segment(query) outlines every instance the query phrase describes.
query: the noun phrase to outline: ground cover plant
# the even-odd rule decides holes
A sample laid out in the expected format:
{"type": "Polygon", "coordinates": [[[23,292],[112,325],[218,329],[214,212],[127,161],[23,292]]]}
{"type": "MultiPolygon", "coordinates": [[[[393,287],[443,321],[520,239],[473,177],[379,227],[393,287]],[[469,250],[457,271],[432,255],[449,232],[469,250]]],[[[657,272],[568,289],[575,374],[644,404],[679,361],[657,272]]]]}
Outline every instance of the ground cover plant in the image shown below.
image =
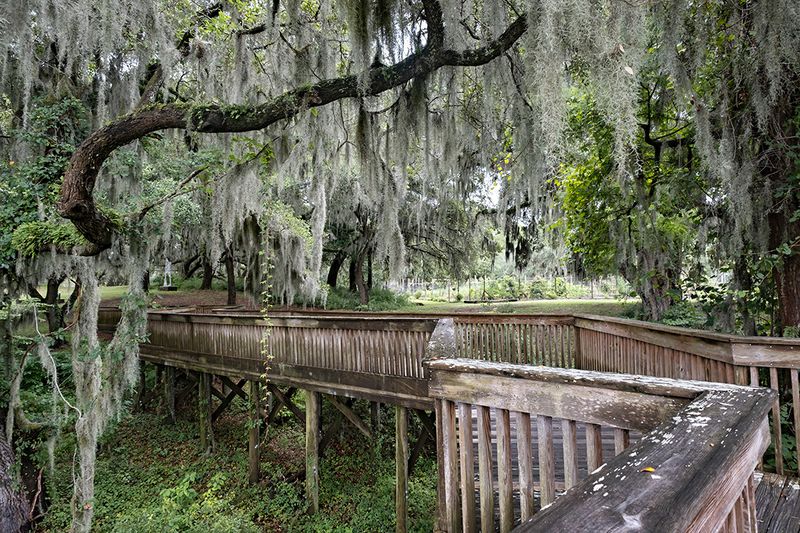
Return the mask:
{"type": "MultiPolygon", "coordinates": [[[[174,425],[165,421],[164,415],[153,406],[125,417],[100,443],[97,461],[97,481],[94,502],[95,519],[93,530],[103,532],[239,532],[262,531],[310,532],[387,531],[394,528],[394,462],[392,409],[384,409],[381,431],[371,443],[356,431],[346,427],[334,440],[321,463],[321,513],[308,517],[303,495],[304,455],[304,428],[294,419],[287,416],[268,430],[262,453],[262,478],[256,486],[247,484],[246,409],[238,402],[215,423],[216,452],[210,455],[203,453],[198,444],[198,427],[188,408],[174,425]]],[[[36,531],[64,531],[70,524],[71,471],[74,442],[66,437],[57,451],[55,476],[50,480],[52,503],[46,518],[37,526],[36,531]]],[[[426,455],[418,464],[410,481],[410,531],[423,532],[432,530],[436,479],[435,458],[426,455]]]]}

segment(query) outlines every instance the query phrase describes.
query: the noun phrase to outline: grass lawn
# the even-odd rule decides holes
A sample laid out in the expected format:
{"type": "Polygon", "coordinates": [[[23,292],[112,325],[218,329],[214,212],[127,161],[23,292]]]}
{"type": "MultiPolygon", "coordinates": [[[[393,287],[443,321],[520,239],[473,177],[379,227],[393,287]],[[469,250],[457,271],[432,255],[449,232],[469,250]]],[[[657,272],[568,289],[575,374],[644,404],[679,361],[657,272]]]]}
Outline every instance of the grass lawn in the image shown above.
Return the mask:
{"type": "Polygon", "coordinates": [[[491,304],[465,304],[461,302],[436,302],[424,300],[411,300],[412,304],[401,309],[401,311],[412,313],[416,312],[423,313],[498,313],[511,314],[542,313],[593,314],[607,316],[628,316],[635,311],[639,303],[638,299],[629,299],[624,301],[615,299],[559,299],[555,300],[529,300],[491,304]]]}
{"type": "MultiPolygon", "coordinates": [[[[639,305],[639,299],[599,299],[590,299],[525,300],[521,301],[485,304],[465,304],[461,302],[445,302],[426,300],[410,299],[409,304],[396,309],[396,311],[407,313],[440,313],[445,314],[474,313],[533,314],[539,313],[572,314],[592,314],[617,317],[634,315],[639,305]]],[[[216,291],[184,290],[173,292],[160,291],[154,288],[150,293],[156,303],[161,306],[188,306],[194,304],[203,304],[226,305],[226,291],[216,291]]],[[[127,292],[127,286],[101,287],[101,297],[105,304],[114,304],[127,292]]],[[[248,305],[248,299],[240,292],[236,302],[248,305]]]]}

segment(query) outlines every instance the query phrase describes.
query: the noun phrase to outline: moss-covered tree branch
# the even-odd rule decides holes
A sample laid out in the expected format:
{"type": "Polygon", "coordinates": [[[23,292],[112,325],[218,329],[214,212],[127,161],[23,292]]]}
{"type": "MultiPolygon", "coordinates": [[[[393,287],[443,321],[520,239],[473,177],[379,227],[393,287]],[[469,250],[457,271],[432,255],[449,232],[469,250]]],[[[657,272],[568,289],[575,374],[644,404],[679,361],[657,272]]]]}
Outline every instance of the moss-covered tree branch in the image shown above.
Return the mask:
{"type": "MultiPolygon", "coordinates": [[[[119,119],[93,133],[74,152],[64,177],[58,209],[62,216],[72,221],[78,230],[92,245],[86,248],[86,253],[98,253],[111,245],[114,228],[112,222],[95,205],[92,194],[100,168],[114,150],[146,135],[160,130],[185,128],[203,133],[229,133],[253,131],[263,129],[279,121],[288,119],[307,109],[326,105],[342,99],[376,95],[447,66],[476,66],[488,63],[512,47],[528,28],[524,14],[518,18],[498,37],[483,47],[461,51],[443,48],[441,35],[437,33],[420,52],[411,55],[393,65],[371,68],[365,73],[320,81],[316,84],[296,88],[263,104],[253,106],[175,103],[151,105],[119,119]],[[369,83],[362,83],[365,75],[369,83]]],[[[441,22],[441,13],[432,7],[428,15],[441,22]]],[[[434,27],[441,28],[438,22],[434,27]]]]}

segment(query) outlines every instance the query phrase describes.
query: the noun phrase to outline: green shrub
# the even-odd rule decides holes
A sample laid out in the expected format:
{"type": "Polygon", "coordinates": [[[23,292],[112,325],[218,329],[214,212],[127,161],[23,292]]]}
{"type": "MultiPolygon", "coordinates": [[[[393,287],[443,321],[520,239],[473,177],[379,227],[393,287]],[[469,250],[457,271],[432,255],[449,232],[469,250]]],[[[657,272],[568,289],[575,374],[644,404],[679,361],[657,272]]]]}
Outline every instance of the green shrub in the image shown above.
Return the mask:
{"type": "Polygon", "coordinates": [[[156,531],[167,533],[178,532],[196,533],[257,532],[258,529],[243,512],[231,505],[229,499],[221,494],[226,478],[225,474],[217,473],[211,479],[205,492],[199,494],[191,487],[197,480],[197,475],[193,472],[186,474],[177,486],[162,490],[160,494],[160,501],[150,508],[138,509],[119,517],[113,527],[113,532],[156,531]]]}
{"type": "Polygon", "coordinates": [[[374,312],[381,311],[391,311],[400,309],[410,304],[407,296],[402,294],[398,294],[386,289],[380,289],[374,288],[369,293],[369,303],[366,305],[361,305],[358,293],[354,293],[344,288],[338,287],[328,289],[326,308],[333,310],[347,310],[370,311],[374,312]]]}
{"type": "Polygon", "coordinates": [[[684,300],[673,304],[663,315],[660,322],[667,325],[701,329],[706,327],[707,320],[707,316],[699,307],[696,303],[684,300]]]}
{"type": "Polygon", "coordinates": [[[550,288],[548,282],[542,279],[536,279],[531,281],[526,290],[528,297],[532,299],[551,299],[552,297],[548,295],[551,294],[550,288]]]}

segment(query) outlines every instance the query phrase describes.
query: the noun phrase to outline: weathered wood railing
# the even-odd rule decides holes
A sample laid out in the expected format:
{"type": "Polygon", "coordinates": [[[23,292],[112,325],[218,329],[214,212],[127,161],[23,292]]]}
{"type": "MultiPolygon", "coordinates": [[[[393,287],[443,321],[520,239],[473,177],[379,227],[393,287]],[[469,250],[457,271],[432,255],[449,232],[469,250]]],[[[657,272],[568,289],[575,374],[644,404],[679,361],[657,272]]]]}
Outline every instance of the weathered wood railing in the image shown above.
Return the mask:
{"type": "Polygon", "coordinates": [[[782,436],[781,411],[792,417],[793,436],[797,436],[800,429],[800,386],[798,382],[798,369],[800,365],[800,339],[756,337],[742,337],[614,318],[582,315],[575,317],[576,334],[578,341],[576,349],[576,367],[583,369],[715,382],[768,387],[776,391],[770,417],[771,442],[774,448],[775,471],[780,474],[785,474],[784,456],[789,454],[794,462],[798,462],[797,449],[790,454],[785,450],[782,436]]]}
{"type": "MultiPolygon", "coordinates": [[[[672,398],[689,396],[690,402],[656,429],[643,436],[640,442],[624,451],[521,527],[518,531],[601,531],[622,530],[697,532],[752,532],[757,530],[753,473],[770,440],[766,416],[775,393],[765,389],[675,381],[651,377],[641,384],[636,376],[619,375],[620,387],[633,386],[636,391],[672,398]]],[[[602,384],[616,390],[613,380],[602,384]]]]}
{"type": "MultiPolygon", "coordinates": [[[[514,363],[521,363],[682,379],[693,379],[744,385],[763,385],[778,391],[770,417],[775,470],[781,474],[787,471],[784,456],[799,464],[797,450],[784,450],[783,431],[788,429],[794,437],[800,428],[800,339],[748,338],[624,319],[586,315],[491,315],[472,314],[454,316],[459,357],[514,363]],[[781,411],[793,421],[781,427],[781,411]]],[[[334,365],[340,376],[355,371],[355,381],[374,380],[374,377],[360,379],[359,372],[369,376],[389,374],[398,378],[374,385],[372,389],[398,387],[390,394],[421,394],[423,345],[438,315],[377,314],[338,312],[279,312],[271,319],[276,339],[294,338],[288,331],[300,333],[305,344],[272,344],[270,350],[278,355],[272,362],[272,377],[280,379],[280,372],[299,380],[312,369],[334,365]],[[355,353],[336,359],[307,361],[312,356],[315,334],[355,353]],[[376,319],[384,327],[395,328],[394,333],[381,334],[369,329],[376,319]],[[369,338],[365,341],[354,332],[363,332],[369,338]]],[[[155,357],[159,347],[171,353],[176,365],[196,364],[199,360],[189,349],[184,332],[199,336],[191,344],[202,350],[199,362],[227,368],[229,363],[251,375],[263,373],[265,363],[261,355],[261,338],[266,325],[257,313],[219,308],[198,316],[189,309],[152,312],[150,316],[151,345],[142,351],[155,357]],[[224,352],[208,350],[208,344],[232,349],[241,356],[228,361],[224,352]],[[236,341],[205,329],[239,333],[236,341]],[[175,315],[191,318],[166,318],[175,315]]],[[[100,327],[111,328],[119,319],[119,310],[106,308],[101,311],[100,327]]]]}
{"type": "Polygon", "coordinates": [[[573,368],[575,364],[575,346],[574,320],[570,315],[518,316],[474,315],[463,316],[457,315],[453,317],[457,333],[459,357],[522,364],[530,364],[566,368],[573,368]]]}
{"type": "MultiPolygon", "coordinates": [[[[149,343],[142,346],[143,359],[211,374],[235,376],[260,382],[266,372],[271,381],[306,389],[312,398],[306,412],[307,448],[316,450],[320,392],[394,403],[398,406],[398,442],[406,442],[405,407],[437,410],[437,446],[440,452],[439,527],[446,531],[492,529],[497,518],[504,533],[522,521],[521,530],[593,531],[628,527],[676,531],[751,531],[755,529],[752,472],[770,440],[767,411],[780,409],[779,393],[788,381],[798,427],[798,341],[740,338],[624,320],[582,316],[459,316],[453,320],[428,316],[325,314],[271,316],[267,322],[254,313],[227,310],[202,314],[184,309],[149,313],[149,343]],[[748,388],[724,383],[753,384],[766,380],[774,390],[748,388]],[[715,380],[721,384],[678,381],[663,377],[715,380]],[[634,372],[642,376],[597,372],[634,372]]],[[[398,449],[398,505],[400,518],[408,460],[407,445],[398,449]]],[[[99,329],[110,332],[120,317],[118,310],[102,310],[99,329]]],[[[780,459],[780,424],[773,419],[773,436],[777,436],[780,459]]]]}
{"type": "Polygon", "coordinates": [[[769,440],[766,416],[775,393],[767,390],[715,384],[459,359],[441,359],[428,362],[431,379],[430,393],[435,399],[439,421],[440,478],[438,527],[444,531],[493,531],[498,514],[501,533],[510,531],[521,519],[520,531],[599,531],[622,530],[663,531],[754,531],[756,518],[752,474],[769,440]],[[600,427],[610,427],[620,437],[615,443],[614,458],[603,459],[600,427]],[[585,437],[589,475],[579,473],[577,448],[585,437]],[[628,448],[625,436],[630,429],[645,432],[640,442],[628,448]],[[566,494],[559,495],[556,471],[562,471],[566,494]],[[491,411],[496,421],[496,439],[491,439],[491,411]],[[561,427],[561,444],[556,445],[554,428],[561,427]],[[473,448],[474,432],[478,441],[477,455],[473,448]],[[479,512],[474,503],[478,485],[479,512]]]}
{"type": "MultiPolygon", "coordinates": [[[[149,342],[140,347],[143,359],[198,371],[256,379],[267,376],[272,382],[330,394],[349,396],[428,409],[433,406],[427,395],[427,382],[424,377],[423,359],[426,343],[436,324],[436,319],[396,317],[391,318],[322,316],[314,317],[275,316],[265,320],[257,314],[208,313],[202,314],[171,310],[150,312],[148,316],[149,342]]],[[[99,322],[100,330],[111,331],[119,318],[118,310],[103,310],[99,322]]]]}

